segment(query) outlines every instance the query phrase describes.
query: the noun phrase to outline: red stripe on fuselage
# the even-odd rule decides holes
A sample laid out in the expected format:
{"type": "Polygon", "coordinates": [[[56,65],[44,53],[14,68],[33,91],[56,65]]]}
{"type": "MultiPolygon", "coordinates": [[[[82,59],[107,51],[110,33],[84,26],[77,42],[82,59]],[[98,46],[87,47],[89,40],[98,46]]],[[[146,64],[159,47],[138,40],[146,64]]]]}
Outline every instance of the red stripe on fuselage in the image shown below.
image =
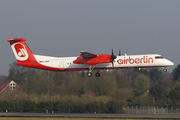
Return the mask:
{"type": "MultiPolygon", "coordinates": [[[[31,63],[28,63],[18,62],[15,64],[22,66],[34,68],[46,70],[57,71],[78,71],[85,70],[89,70],[89,68],[57,68],[49,67],[42,65],[35,61],[31,61],[31,63]]],[[[160,67],[158,66],[151,66],[147,67],[139,66],[140,67],[136,66],[138,67],[132,66],[134,67],[110,67],[98,68],[94,68],[94,70],[99,69],[103,70],[104,68],[104,70],[109,69],[121,69],[136,68],[145,68],[160,67]]]]}

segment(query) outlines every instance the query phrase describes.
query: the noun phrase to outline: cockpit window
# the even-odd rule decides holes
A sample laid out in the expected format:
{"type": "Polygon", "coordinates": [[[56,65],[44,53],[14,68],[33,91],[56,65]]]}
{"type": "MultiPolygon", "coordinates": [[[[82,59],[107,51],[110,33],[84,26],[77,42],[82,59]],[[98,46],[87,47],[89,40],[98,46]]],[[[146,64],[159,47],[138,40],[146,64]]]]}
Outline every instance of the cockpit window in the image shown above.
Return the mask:
{"type": "Polygon", "coordinates": [[[156,56],[155,59],[164,59],[164,57],[160,56],[156,56]]]}

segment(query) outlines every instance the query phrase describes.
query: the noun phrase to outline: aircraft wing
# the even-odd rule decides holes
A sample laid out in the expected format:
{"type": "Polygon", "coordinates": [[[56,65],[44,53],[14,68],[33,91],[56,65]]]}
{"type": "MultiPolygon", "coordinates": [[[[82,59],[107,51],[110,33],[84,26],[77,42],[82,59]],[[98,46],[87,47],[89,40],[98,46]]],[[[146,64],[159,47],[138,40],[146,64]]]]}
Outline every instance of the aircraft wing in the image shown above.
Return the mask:
{"type": "Polygon", "coordinates": [[[87,52],[81,51],[80,54],[81,52],[80,56],[85,59],[88,58],[93,58],[97,57],[97,55],[87,52]]]}
{"type": "Polygon", "coordinates": [[[78,64],[83,64],[96,65],[98,63],[110,63],[111,59],[111,55],[102,55],[98,54],[98,55],[87,52],[82,51],[79,58],[78,56],[77,59],[73,61],[73,63],[78,64]]]}

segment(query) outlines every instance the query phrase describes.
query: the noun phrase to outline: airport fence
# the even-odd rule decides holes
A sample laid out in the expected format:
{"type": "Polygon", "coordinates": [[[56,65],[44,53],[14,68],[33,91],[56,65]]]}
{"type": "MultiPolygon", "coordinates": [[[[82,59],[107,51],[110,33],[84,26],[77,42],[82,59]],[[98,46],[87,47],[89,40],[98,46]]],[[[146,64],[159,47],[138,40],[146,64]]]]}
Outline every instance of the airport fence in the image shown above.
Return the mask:
{"type": "Polygon", "coordinates": [[[171,107],[172,108],[166,107],[152,106],[127,106],[126,111],[127,114],[180,114],[180,110],[179,108],[175,108],[171,107]]]}

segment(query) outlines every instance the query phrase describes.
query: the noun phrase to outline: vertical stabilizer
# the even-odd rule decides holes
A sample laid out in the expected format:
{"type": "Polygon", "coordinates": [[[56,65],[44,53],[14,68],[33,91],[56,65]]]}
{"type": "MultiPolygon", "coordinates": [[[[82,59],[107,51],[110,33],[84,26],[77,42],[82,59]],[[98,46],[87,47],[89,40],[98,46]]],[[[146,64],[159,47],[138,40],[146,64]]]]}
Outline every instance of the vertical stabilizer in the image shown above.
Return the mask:
{"type": "Polygon", "coordinates": [[[18,63],[31,63],[36,62],[36,60],[34,56],[31,52],[30,50],[25,43],[26,39],[24,38],[8,38],[7,40],[10,44],[14,54],[16,58],[18,63]]]}

